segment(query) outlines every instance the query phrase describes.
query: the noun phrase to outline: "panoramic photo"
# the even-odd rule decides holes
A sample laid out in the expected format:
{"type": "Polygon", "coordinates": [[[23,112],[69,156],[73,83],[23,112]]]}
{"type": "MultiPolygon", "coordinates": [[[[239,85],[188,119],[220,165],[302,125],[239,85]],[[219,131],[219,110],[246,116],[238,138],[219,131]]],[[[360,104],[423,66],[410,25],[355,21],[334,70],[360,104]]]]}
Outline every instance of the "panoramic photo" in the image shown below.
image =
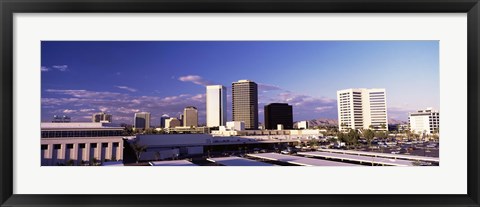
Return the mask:
{"type": "Polygon", "coordinates": [[[439,41],[41,41],[41,166],[253,166],[257,167],[278,166],[328,166],[332,167],[355,166],[407,166],[414,167],[439,166],[440,104],[439,61],[439,41]]]}

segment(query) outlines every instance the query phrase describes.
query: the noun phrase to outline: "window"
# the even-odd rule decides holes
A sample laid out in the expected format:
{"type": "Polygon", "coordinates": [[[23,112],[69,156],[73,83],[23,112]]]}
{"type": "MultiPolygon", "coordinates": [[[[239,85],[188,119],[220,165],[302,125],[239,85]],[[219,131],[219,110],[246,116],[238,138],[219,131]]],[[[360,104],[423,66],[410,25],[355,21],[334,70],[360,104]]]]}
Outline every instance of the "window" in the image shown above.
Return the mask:
{"type": "Polygon", "coordinates": [[[48,145],[41,145],[41,150],[47,150],[48,149],[48,145]]]}
{"type": "Polygon", "coordinates": [[[107,148],[108,147],[108,143],[102,143],[102,148],[107,148]]]}
{"type": "Polygon", "coordinates": [[[119,147],[119,143],[118,142],[114,142],[113,145],[113,147],[119,147]]]}
{"type": "Polygon", "coordinates": [[[61,149],[61,144],[54,144],[53,147],[54,145],[54,149],[61,149]]]}
{"type": "Polygon", "coordinates": [[[67,144],[66,147],[68,149],[73,149],[73,144],[67,144]]]}
{"type": "Polygon", "coordinates": [[[91,143],[90,146],[92,148],[96,148],[97,147],[97,143],[91,143]]]}

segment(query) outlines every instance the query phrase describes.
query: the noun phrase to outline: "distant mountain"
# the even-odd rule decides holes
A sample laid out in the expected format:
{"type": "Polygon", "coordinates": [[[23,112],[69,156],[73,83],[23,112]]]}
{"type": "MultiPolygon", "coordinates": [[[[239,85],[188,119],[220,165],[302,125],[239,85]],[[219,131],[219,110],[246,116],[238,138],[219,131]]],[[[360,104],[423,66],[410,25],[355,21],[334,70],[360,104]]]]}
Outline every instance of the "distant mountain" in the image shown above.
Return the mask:
{"type": "MultiPolygon", "coordinates": [[[[338,120],[334,119],[323,118],[320,118],[316,119],[308,120],[309,127],[322,126],[338,126],[338,120]]],[[[298,122],[294,122],[294,127],[296,127],[298,122]]]]}
{"type": "MultiPolygon", "coordinates": [[[[320,118],[316,119],[308,120],[308,123],[310,127],[321,126],[338,126],[338,120],[336,119],[323,118],[320,118]]],[[[408,124],[406,123],[408,122],[399,120],[393,119],[389,119],[387,123],[395,125],[400,124],[408,124]]],[[[294,127],[296,127],[298,122],[294,122],[294,127]]]]}
{"type": "Polygon", "coordinates": [[[403,124],[408,124],[406,123],[408,122],[399,120],[393,119],[388,119],[388,124],[392,125],[403,124]]]}

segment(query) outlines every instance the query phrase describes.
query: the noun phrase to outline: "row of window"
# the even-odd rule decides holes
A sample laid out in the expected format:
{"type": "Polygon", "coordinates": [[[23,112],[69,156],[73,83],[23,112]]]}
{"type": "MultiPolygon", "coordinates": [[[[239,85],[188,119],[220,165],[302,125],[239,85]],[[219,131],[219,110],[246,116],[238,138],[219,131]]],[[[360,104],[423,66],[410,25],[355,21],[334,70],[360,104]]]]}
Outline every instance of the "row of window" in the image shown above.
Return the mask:
{"type": "Polygon", "coordinates": [[[123,132],[123,130],[97,130],[95,131],[42,131],[41,134],[41,138],[46,138],[65,137],[96,137],[117,136],[121,136],[123,132]]]}
{"type": "MultiPolygon", "coordinates": [[[[60,144],[54,144],[53,147],[53,149],[62,149],[62,145],[60,144]]],[[[86,148],[86,144],[84,143],[80,143],[82,144],[78,144],[78,148],[82,149],[86,148]]],[[[66,144],[66,149],[73,149],[74,145],[75,144],[66,144]]],[[[48,145],[42,144],[41,146],[41,150],[46,150],[48,149],[48,145]]],[[[90,148],[97,148],[97,143],[90,143],[90,148]]],[[[108,143],[101,143],[102,148],[106,148],[108,147],[108,143]]],[[[113,147],[119,147],[119,143],[118,142],[114,142],[113,144],[112,142],[113,147]]]]}

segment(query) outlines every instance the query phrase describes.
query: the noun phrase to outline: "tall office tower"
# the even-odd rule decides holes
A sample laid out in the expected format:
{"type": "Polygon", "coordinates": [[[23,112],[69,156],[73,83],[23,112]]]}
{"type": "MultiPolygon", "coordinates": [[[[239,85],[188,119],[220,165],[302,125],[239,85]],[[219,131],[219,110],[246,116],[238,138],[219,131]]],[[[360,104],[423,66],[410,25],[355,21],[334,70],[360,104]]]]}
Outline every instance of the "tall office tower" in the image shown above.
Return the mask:
{"type": "Polygon", "coordinates": [[[184,108],[183,121],[183,126],[189,127],[194,126],[192,127],[197,127],[198,125],[198,113],[197,108],[192,106],[187,106],[189,107],[184,108]]]}
{"type": "Polygon", "coordinates": [[[138,112],[140,113],[135,113],[134,120],[134,127],[137,129],[149,129],[150,127],[150,113],[148,112],[138,112]]]}
{"type": "Polygon", "coordinates": [[[257,85],[255,82],[247,80],[240,80],[237,82],[232,83],[232,105],[233,121],[244,121],[246,129],[258,129],[258,92],[257,85]]]}
{"type": "Polygon", "coordinates": [[[227,92],[225,87],[221,85],[210,85],[206,87],[206,115],[207,127],[214,127],[225,126],[227,119],[227,104],[226,102],[227,92]]]}
{"type": "Polygon", "coordinates": [[[416,133],[434,134],[439,132],[439,112],[432,109],[433,108],[428,108],[425,110],[418,110],[417,112],[409,113],[408,121],[409,121],[410,130],[416,133]]]}
{"type": "Polygon", "coordinates": [[[361,88],[359,89],[348,89],[337,91],[338,117],[338,122],[340,131],[345,131],[351,129],[367,129],[372,128],[376,130],[388,131],[387,109],[386,100],[386,93],[385,89],[369,89],[361,88]]]}
{"type": "Polygon", "coordinates": [[[264,115],[265,129],[277,129],[277,125],[279,124],[283,125],[283,129],[293,129],[293,117],[292,106],[287,104],[288,103],[270,103],[272,104],[265,105],[264,108],[264,115]]]}
{"type": "Polygon", "coordinates": [[[165,120],[170,118],[169,115],[165,114],[163,114],[160,119],[160,126],[161,128],[165,128],[165,120]]]}
{"type": "Polygon", "coordinates": [[[107,123],[111,123],[112,121],[112,116],[111,114],[107,114],[103,112],[99,112],[101,113],[96,113],[92,115],[92,122],[98,122],[107,123]]]}

